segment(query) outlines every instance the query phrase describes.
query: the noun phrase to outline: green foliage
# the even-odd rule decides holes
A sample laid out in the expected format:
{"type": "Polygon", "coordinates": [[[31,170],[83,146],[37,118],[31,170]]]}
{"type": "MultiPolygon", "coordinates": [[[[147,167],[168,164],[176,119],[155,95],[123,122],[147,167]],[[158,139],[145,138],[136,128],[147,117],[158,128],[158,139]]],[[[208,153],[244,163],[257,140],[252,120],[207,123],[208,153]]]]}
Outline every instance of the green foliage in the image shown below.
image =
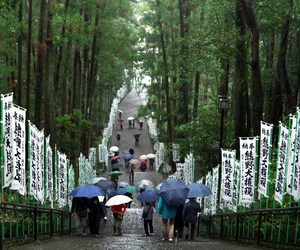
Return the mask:
{"type": "Polygon", "coordinates": [[[91,121],[84,119],[84,117],[80,110],[74,109],[72,113],[63,115],[56,118],[57,127],[56,136],[58,139],[58,144],[61,150],[69,155],[79,155],[80,151],[80,147],[81,137],[86,131],[91,129],[93,125],[91,121]]]}

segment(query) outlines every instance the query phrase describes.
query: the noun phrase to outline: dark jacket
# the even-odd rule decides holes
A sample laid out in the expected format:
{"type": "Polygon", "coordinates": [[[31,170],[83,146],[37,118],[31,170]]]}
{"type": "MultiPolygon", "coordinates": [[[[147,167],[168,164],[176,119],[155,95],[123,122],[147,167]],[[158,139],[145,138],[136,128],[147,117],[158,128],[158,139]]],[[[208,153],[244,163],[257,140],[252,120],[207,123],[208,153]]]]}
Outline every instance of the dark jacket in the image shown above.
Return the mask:
{"type": "Polygon", "coordinates": [[[186,223],[188,223],[195,224],[197,220],[197,213],[200,212],[200,204],[194,200],[190,200],[189,202],[185,203],[182,214],[183,221],[186,223]]]}
{"type": "Polygon", "coordinates": [[[100,221],[101,219],[102,218],[106,216],[105,211],[104,212],[103,207],[99,201],[95,202],[93,202],[93,199],[92,199],[89,204],[88,207],[90,211],[90,213],[88,215],[90,221],[100,221]]]}
{"type": "Polygon", "coordinates": [[[88,201],[88,199],[86,198],[82,198],[74,197],[72,201],[71,213],[77,213],[75,214],[85,211],[87,211],[88,201]]]}

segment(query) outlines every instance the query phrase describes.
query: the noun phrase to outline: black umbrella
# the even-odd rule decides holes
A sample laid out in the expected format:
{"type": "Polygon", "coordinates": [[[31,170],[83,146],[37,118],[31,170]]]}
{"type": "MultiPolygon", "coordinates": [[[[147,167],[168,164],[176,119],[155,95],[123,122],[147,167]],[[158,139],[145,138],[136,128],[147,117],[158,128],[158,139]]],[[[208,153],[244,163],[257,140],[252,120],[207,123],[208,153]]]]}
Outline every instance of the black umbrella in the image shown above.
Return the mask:
{"type": "Polygon", "coordinates": [[[178,206],[185,203],[189,190],[189,189],[180,179],[176,178],[172,179],[168,179],[163,181],[159,191],[159,193],[165,202],[169,205],[174,206],[178,206]]]}
{"type": "Polygon", "coordinates": [[[107,191],[109,189],[113,188],[115,185],[116,184],[109,180],[100,180],[96,183],[95,184],[95,185],[101,188],[105,191],[107,191]]]}

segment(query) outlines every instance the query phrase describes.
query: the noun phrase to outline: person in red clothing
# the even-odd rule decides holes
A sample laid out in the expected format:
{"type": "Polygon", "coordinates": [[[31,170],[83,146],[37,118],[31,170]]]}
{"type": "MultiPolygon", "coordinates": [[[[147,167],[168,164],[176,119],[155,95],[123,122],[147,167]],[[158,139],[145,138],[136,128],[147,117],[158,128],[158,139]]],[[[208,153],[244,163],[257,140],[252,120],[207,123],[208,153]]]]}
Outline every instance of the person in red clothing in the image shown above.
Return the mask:
{"type": "Polygon", "coordinates": [[[147,163],[146,160],[142,160],[139,166],[139,168],[141,172],[145,172],[148,166],[147,167],[147,163]]]}
{"type": "Polygon", "coordinates": [[[113,221],[113,235],[123,236],[122,235],[122,230],[121,226],[126,209],[126,205],[125,204],[121,204],[119,205],[115,205],[111,207],[111,212],[112,210],[114,219],[113,221]]]}

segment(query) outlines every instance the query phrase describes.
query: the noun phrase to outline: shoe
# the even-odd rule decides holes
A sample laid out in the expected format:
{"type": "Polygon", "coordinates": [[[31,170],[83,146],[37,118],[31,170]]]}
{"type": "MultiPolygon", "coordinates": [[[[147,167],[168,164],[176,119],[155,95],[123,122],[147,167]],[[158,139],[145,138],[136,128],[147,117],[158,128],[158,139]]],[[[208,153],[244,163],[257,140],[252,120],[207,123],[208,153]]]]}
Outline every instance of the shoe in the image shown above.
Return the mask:
{"type": "Polygon", "coordinates": [[[153,236],[153,233],[150,233],[150,236],[153,236]]]}
{"type": "Polygon", "coordinates": [[[86,236],[86,233],[82,233],[82,236],[86,236]]]}
{"type": "Polygon", "coordinates": [[[104,222],[107,222],[107,217],[104,217],[104,222]]]}
{"type": "Polygon", "coordinates": [[[98,233],[97,235],[96,233],[95,237],[99,237],[98,233]]]}
{"type": "Polygon", "coordinates": [[[169,242],[172,242],[173,240],[173,238],[169,238],[169,242]]]}
{"type": "Polygon", "coordinates": [[[167,238],[162,238],[162,241],[165,241],[166,239],[167,238]]]}
{"type": "Polygon", "coordinates": [[[113,234],[113,236],[117,236],[118,235],[115,231],[113,234]]]}
{"type": "Polygon", "coordinates": [[[148,234],[144,234],[144,236],[151,236],[148,234]]]}

